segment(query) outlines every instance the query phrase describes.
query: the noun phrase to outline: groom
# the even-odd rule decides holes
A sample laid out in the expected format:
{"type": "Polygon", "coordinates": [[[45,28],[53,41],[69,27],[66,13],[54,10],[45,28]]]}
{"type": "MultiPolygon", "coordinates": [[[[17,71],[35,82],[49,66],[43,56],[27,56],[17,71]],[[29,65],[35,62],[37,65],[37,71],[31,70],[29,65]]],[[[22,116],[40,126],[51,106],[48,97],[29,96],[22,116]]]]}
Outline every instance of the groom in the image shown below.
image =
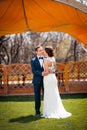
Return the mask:
{"type": "Polygon", "coordinates": [[[41,90],[42,88],[42,93],[44,93],[43,79],[43,75],[44,76],[49,74],[46,72],[44,72],[43,65],[43,59],[44,61],[43,56],[43,50],[42,46],[37,46],[35,49],[36,56],[33,58],[32,58],[31,62],[31,66],[33,74],[33,79],[32,83],[34,84],[34,88],[35,102],[35,110],[36,114],[35,112],[36,115],[40,115],[40,111],[41,101],[41,90]]]}

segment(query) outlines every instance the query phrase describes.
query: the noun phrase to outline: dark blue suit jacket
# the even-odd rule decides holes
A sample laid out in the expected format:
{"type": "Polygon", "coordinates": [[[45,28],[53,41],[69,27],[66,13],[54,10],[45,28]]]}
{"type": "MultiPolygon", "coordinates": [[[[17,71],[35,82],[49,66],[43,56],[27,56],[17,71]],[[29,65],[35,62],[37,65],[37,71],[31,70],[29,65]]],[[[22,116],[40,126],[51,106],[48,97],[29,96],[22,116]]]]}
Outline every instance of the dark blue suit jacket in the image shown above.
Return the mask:
{"type": "Polygon", "coordinates": [[[31,62],[31,66],[33,74],[33,78],[32,83],[35,84],[41,84],[43,78],[42,73],[44,71],[43,67],[41,67],[39,60],[37,56],[33,57],[35,58],[32,58],[31,62]]]}

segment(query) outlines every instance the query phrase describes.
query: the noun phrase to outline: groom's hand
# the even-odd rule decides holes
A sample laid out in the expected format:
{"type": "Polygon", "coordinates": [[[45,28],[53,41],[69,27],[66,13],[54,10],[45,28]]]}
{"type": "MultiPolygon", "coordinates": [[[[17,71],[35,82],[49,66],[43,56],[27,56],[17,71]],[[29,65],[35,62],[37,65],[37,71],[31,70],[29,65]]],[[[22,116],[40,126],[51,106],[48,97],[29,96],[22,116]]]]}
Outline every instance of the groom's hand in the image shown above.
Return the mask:
{"type": "Polygon", "coordinates": [[[42,76],[46,76],[50,73],[48,71],[44,71],[42,74],[42,76]]]}

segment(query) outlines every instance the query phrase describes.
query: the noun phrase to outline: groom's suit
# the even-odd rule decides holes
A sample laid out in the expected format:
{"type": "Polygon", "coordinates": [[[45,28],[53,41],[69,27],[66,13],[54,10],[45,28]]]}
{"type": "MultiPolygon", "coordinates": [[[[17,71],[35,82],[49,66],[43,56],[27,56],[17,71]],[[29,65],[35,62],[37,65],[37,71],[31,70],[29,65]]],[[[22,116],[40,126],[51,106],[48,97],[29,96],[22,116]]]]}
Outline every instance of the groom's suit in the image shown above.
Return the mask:
{"type": "Polygon", "coordinates": [[[36,115],[39,114],[40,114],[41,98],[41,94],[40,96],[41,89],[42,87],[42,92],[44,90],[43,85],[43,79],[42,72],[44,71],[43,66],[41,67],[39,59],[36,55],[33,59],[32,57],[31,64],[31,66],[33,74],[33,78],[32,82],[34,85],[35,101],[35,105],[36,115]]]}

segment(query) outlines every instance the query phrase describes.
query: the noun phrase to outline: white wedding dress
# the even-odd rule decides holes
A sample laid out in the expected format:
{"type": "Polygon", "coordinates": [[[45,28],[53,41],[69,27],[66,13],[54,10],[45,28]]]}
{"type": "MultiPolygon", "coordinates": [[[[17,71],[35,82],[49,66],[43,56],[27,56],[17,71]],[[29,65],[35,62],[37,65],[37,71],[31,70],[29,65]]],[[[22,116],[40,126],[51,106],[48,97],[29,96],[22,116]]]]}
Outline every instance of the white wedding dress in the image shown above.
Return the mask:
{"type": "MultiPolygon", "coordinates": [[[[57,119],[62,118],[66,118],[71,116],[71,113],[67,112],[64,107],[62,103],[62,100],[61,100],[58,88],[58,82],[56,77],[54,73],[52,74],[50,74],[46,76],[44,76],[44,97],[43,112],[42,117],[49,118],[59,118],[57,119]]],[[[49,62],[54,62],[55,60],[55,59],[53,56],[52,58],[47,58],[47,60],[51,61],[49,62]]]]}

